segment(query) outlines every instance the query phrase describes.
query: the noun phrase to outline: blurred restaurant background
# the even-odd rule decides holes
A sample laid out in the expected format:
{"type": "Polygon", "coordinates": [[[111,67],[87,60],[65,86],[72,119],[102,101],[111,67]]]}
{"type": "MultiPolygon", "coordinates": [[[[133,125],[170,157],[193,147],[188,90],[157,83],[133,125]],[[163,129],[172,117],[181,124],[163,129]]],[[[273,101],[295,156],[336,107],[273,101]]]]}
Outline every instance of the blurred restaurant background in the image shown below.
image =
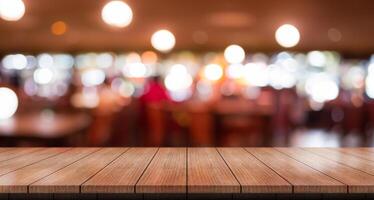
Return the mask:
{"type": "Polygon", "coordinates": [[[282,0],[192,0],[186,1],[164,0],[0,0],[0,146],[296,146],[311,147],[374,146],[374,2],[370,0],[282,0]]]}

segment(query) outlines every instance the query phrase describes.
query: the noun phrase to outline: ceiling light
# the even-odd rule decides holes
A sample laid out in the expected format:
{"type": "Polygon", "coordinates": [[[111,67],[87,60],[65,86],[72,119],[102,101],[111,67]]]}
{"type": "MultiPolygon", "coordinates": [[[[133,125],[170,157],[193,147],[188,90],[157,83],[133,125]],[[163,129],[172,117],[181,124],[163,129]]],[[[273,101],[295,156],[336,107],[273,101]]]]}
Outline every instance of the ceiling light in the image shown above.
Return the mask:
{"type": "Polygon", "coordinates": [[[106,4],[103,8],[101,13],[103,21],[109,25],[121,28],[128,26],[131,22],[133,17],[133,14],[131,9],[127,4],[122,1],[110,1],[110,2],[106,4]]]}
{"type": "Polygon", "coordinates": [[[162,52],[168,52],[175,46],[176,40],[174,36],[170,31],[166,30],[159,30],[154,33],[151,38],[151,43],[154,48],[162,52]]]}
{"type": "Polygon", "coordinates": [[[20,20],[23,16],[25,12],[25,6],[23,1],[21,0],[0,0],[0,17],[5,20],[8,21],[16,21],[20,20]]]}
{"type": "Polygon", "coordinates": [[[280,46],[287,48],[293,47],[297,45],[299,42],[300,38],[300,34],[298,30],[295,26],[288,24],[284,24],[277,29],[275,36],[276,40],[280,46]]]}
{"type": "Polygon", "coordinates": [[[240,63],[244,61],[245,57],[245,52],[241,46],[237,45],[234,44],[227,47],[224,52],[224,56],[227,62],[234,64],[236,63],[240,63]]]}

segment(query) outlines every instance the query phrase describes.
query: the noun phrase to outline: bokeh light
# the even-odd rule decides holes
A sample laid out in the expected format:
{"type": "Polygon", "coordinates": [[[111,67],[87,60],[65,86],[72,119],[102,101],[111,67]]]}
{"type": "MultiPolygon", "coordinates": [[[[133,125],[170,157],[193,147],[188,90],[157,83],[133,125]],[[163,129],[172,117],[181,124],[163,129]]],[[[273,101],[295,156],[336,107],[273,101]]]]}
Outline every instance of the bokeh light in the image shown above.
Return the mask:
{"type": "Polygon", "coordinates": [[[190,74],[189,75],[185,66],[180,64],[176,64],[171,67],[170,71],[166,77],[164,82],[167,89],[171,91],[187,90],[192,84],[193,80],[190,74]]]}
{"type": "Polygon", "coordinates": [[[35,82],[42,85],[51,83],[51,82],[53,79],[54,74],[52,70],[48,68],[40,68],[36,70],[35,70],[33,75],[34,79],[35,82]]]}
{"type": "Polygon", "coordinates": [[[67,30],[67,26],[65,22],[63,21],[58,21],[54,22],[51,26],[51,30],[52,34],[57,35],[55,36],[59,36],[65,34],[67,30]]]}
{"type": "Polygon", "coordinates": [[[307,54],[308,63],[312,66],[320,67],[324,67],[326,65],[327,59],[323,52],[317,51],[312,51],[307,54]]]}
{"type": "Polygon", "coordinates": [[[0,17],[5,20],[8,21],[17,21],[21,19],[24,16],[25,12],[25,5],[23,1],[21,0],[0,0],[0,17]]]}
{"type": "Polygon", "coordinates": [[[315,74],[311,76],[306,80],[305,89],[307,93],[312,99],[314,101],[319,103],[323,103],[327,101],[333,100],[337,98],[339,94],[339,88],[336,82],[326,74],[322,72],[322,73],[315,74]]]}
{"type": "Polygon", "coordinates": [[[227,47],[224,52],[224,56],[227,62],[230,63],[234,64],[243,62],[245,58],[245,52],[243,48],[241,46],[233,44],[227,47]]]}
{"type": "Polygon", "coordinates": [[[248,84],[252,86],[264,87],[265,86],[269,83],[269,79],[267,71],[266,64],[262,63],[249,63],[245,65],[243,71],[243,75],[246,82],[248,84]]]}
{"type": "Polygon", "coordinates": [[[151,43],[154,48],[162,52],[168,52],[172,50],[175,45],[176,41],[175,37],[170,31],[163,29],[164,30],[159,30],[154,33],[151,38],[151,43]]]}
{"type": "Polygon", "coordinates": [[[146,51],[142,53],[141,58],[143,63],[148,64],[155,64],[157,62],[158,58],[157,54],[155,52],[151,51],[146,51]]]}
{"type": "Polygon", "coordinates": [[[13,55],[9,55],[5,56],[2,60],[2,65],[5,67],[3,68],[10,69],[21,70],[26,68],[28,63],[27,58],[22,54],[15,54],[13,55]]]}
{"type": "Polygon", "coordinates": [[[229,65],[226,69],[226,76],[229,78],[233,79],[237,79],[243,76],[243,65],[241,64],[233,64],[229,65]]]}
{"type": "Polygon", "coordinates": [[[148,74],[147,66],[140,62],[136,62],[134,63],[130,63],[126,65],[125,66],[122,70],[123,75],[130,78],[143,78],[147,76],[148,74]]]}
{"type": "Polygon", "coordinates": [[[101,15],[104,22],[111,26],[118,27],[122,28],[127,26],[131,23],[133,16],[132,10],[131,9],[125,2],[121,1],[110,1],[103,7],[101,15]]]}
{"type": "Polygon", "coordinates": [[[49,68],[53,66],[54,62],[53,58],[50,54],[44,53],[42,54],[41,54],[37,57],[38,61],[39,68],[40,67],[45,68],[49,68]]]}
{"type": "Polygon", "coordinates": [[[81,77],[81,81],[82,83],[85,87],[89,87],[96,86],[102,84],[105,80],[105,74],[102,70],[98,69],[89,69],[91,70],[84,71],[81,77]]]}
{"type": "Polygon", "coordinates": [[[223,74],[223,70],[221,66],[217,64],[209,64],[204,67],[204,74],[205,78],[211,81],[216,81],[222,78],[223,74]]]}
{"type": "Polygon", "coordinates": [[[18,98],[15,92],[8,88],[4,87],[0,87],[0,120],[8,119],[14,115],[18,107],[18,98]]]}
{"type": "Polygon", "coordinates": [[[298,30],[295,26],[288,24],[284,24],[277,29],[275,34],[275,38],[279,45],[286,48],[290,48],[296,46],[299,42],[300,38],[300,34],[298,30]]]}

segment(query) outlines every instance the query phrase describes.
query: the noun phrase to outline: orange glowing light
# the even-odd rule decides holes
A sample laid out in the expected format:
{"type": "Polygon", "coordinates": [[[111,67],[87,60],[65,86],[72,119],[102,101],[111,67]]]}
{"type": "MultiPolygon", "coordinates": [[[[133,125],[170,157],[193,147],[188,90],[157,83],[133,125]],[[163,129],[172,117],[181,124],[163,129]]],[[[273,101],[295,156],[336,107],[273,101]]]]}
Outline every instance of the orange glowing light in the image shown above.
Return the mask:
{"type": "Polygon", "coordinates": [[[146,52],[142,53],[141,58],[143,62],[143,63],[148,64],[155,64],[157,61],[158,57],[156,53],[152,51],[144,51],[146,52]]]}
{"type": "Polygon", "coordinates": [[[53,23],[51,27],[51,32],[55,35],[60,36],[66,33],[67,29],[67,26],[65,22],[61,21],[57,21],[53,23]]]}

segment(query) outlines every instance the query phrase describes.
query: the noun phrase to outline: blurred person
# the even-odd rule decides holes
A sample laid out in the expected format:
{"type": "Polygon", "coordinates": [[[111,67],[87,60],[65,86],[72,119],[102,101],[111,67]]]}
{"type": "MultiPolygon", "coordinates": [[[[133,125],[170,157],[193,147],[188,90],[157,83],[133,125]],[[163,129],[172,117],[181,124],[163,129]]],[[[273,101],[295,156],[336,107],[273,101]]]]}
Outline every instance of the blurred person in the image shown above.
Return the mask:
{"type": "Polygon", "coordinates": [[[122,109],[122,108],[130,103],[130,99],[122,97],[121,95],[116,92],[112,90],[110,84],[108,80],[105,80],[104,84],[98,87],[98,92],[99,102],[97,106],[94,111],[95,122],[92,129],[91,134],[91,144],[95,145],[108,145],[112,136],[112,133],[115,127],[112,126],[117,115],[122,109]]]}
{"type": "Polygon", "coordinates": [[[170,102],[170,98],[168,94],[166,89],[160,81],[160,76],[156,76],[149,79],[145,85],[144,89],[144,93],[139,97],[140,105],[140,111],[141,109],[140,118],[140,122],[139,127],[143,127],[146,134],[145,137],[146,137],[145,141],[146,145],[153,146],[159,146],[163,143],[166,130],[165,122],[166,118],[165,114],[163,111],[163,104],[169,102],[170,102]],[[144,122],[147,126],[141,126],[144,122]]]}
{"type": "Polygon", "coordinates": [[[144,87],[144,93],[141,95],[140,100],[141,102],[146,104],[153,103],[158,103],[163,102],[170,101],[170,99],[166,89],[160,82],[160,77],[158,76],[153,76],[155,77],[151,77],[147,82],[144,87]]]}

